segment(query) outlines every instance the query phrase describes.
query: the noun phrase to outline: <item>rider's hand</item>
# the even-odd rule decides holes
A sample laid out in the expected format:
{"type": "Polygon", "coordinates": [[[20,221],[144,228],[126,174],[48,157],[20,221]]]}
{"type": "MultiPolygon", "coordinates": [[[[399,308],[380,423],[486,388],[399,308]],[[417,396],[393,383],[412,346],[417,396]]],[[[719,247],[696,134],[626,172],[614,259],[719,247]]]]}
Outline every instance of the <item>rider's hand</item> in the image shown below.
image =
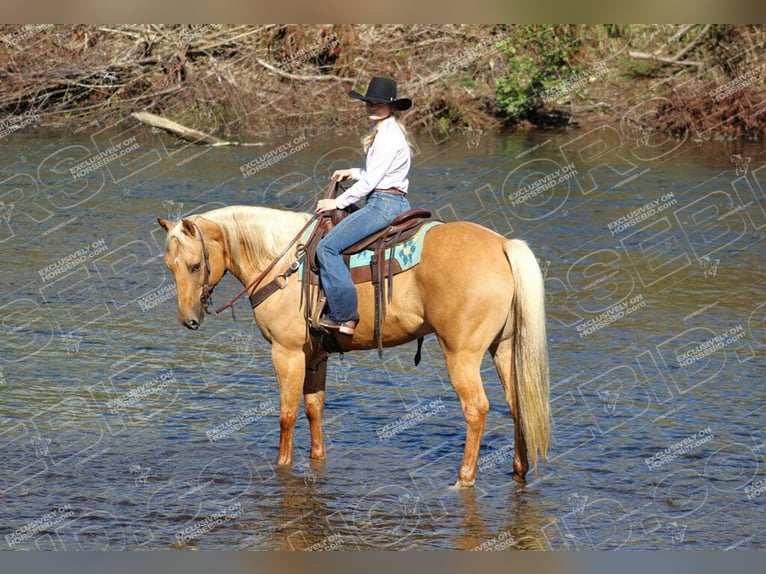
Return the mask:
{"type": "Polygon", "coordinates": [[[315,210],[315,214],[319,214],[337,209],[336,200],[331,198],[328,198],[319,200],[317,206],[315,210]]]}
{"type": "Polygon", "coordinates": [[[336,179],[340,182],[345,181],[352,178],[352,169],[343,169],[334,171],[332,177],[336,179]]]}

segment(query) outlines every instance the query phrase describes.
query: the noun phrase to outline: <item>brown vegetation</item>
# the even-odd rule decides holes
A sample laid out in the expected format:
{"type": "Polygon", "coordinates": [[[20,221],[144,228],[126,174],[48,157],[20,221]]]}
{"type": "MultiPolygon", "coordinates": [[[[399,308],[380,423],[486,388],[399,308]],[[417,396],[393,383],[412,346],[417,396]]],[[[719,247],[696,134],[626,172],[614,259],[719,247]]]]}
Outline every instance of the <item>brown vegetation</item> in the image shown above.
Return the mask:
{"type": "Polygon", "coordinates": [[[663,101],[641,117],[635,128],[734,137],[762,137],[766,123],[764,81],[766,69],[760,59],[766,34],[762,26],[563,26],[555,29],[572,36],[572,53],[562,74],[563,98],[543,98],[526,117],[513,117],[498,100],[497,83],[510,75],[509,59],[533,55],[541,48],[527,41],[537,28],[508,25],[273,25],[251,26],[218,25],[0,26],[0,118],[34,114],[40,125],[109,125],[139,111],[155,113],[226,139],[250,140],[269,132],[359,125],[359,107],[343,95],[352,88],[363,92],[371,75],[390,75],[398,80],[401,93],[417,102],[404,120],[415,129],[478,130],[530,124],[557,125],[622,122],[631,109],[654,97],[663,101]],[[609,72],[583,85],[570,80],[599,62],[605,62],[609,72]]]}

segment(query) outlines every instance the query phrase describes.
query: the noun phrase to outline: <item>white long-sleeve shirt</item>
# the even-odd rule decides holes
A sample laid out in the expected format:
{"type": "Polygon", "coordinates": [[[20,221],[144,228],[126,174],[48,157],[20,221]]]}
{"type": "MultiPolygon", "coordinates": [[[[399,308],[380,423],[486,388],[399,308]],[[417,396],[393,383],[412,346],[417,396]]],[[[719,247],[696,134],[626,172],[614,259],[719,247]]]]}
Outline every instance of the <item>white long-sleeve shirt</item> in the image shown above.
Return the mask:
{"type": "Polygon", "coordinates": [[[411,162],[411,154],[405,136],[392,115],[378,123],[376,136],[366,155],[365,169],[352,168],[352,179],[357,181],[336,199],[337,208],[342,209],[356,202],[365,197],[375,189],[397,188],[406,194],[408,190],[408,174],[411,162]]]}

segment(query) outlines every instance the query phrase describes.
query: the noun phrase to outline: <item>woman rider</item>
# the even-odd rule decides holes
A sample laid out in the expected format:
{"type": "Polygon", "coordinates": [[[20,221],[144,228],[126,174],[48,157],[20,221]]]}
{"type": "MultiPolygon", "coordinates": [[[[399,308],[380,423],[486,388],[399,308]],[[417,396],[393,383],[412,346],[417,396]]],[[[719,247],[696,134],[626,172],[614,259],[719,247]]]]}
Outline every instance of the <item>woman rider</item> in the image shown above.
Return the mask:
{"type": "Polygon", "coordinates": [[[408,198],[408,174],[411,162],[410,142],[406,130],[395,114],[411,107],[411,99],[397,97],[396,81],[388,78],[373,77],[364,96],[352,90],[348,95],[365,103],[368,118],[373,122],[371,130],[362,140],[366,158],[364,169],[354,168],[335,171],[332,176],[340,181],[352,179],[356,182],[336,199],[321,199],[314,212],[318,214],[337,209],[342,209],[366,197],[365,206],[350,214],[337,224],[320,242],[317,249],[321,280],[330,312],[318,322],[325,328],[337,330],[344,335],[353,335],[359,319],[357,308],[357,293],[349,271],[341,252],[365,237],[388,226],[398,215],[410,209],[408,198]]]}

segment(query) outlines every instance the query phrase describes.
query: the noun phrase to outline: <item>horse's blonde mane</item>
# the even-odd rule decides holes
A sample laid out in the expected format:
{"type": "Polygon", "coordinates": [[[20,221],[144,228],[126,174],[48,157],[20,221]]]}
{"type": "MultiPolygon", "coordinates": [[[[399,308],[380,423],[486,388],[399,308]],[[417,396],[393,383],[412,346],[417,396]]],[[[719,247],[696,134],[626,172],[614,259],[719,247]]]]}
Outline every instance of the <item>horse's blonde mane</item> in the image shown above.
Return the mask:
{"type": "MultiPolygon", "coordinates": [[[[261,269],[270,263],[293,238],[309,218],[310,214],[280,210],[266,207],[237,205],[220,208],[190,217],[191,220],[203,219],[218,224],[224,236],[225,247],[233,260],[244,260],[256,269],[261,269]]],[[[167,237],[168,242],[173,236],[177,238],[182,245],[187,245],[190,241],[180,230],[178,225],[167,237]]],[[[283,260],[286,266],[295,258],[295,250],[291,251],[283,260]]]]}

